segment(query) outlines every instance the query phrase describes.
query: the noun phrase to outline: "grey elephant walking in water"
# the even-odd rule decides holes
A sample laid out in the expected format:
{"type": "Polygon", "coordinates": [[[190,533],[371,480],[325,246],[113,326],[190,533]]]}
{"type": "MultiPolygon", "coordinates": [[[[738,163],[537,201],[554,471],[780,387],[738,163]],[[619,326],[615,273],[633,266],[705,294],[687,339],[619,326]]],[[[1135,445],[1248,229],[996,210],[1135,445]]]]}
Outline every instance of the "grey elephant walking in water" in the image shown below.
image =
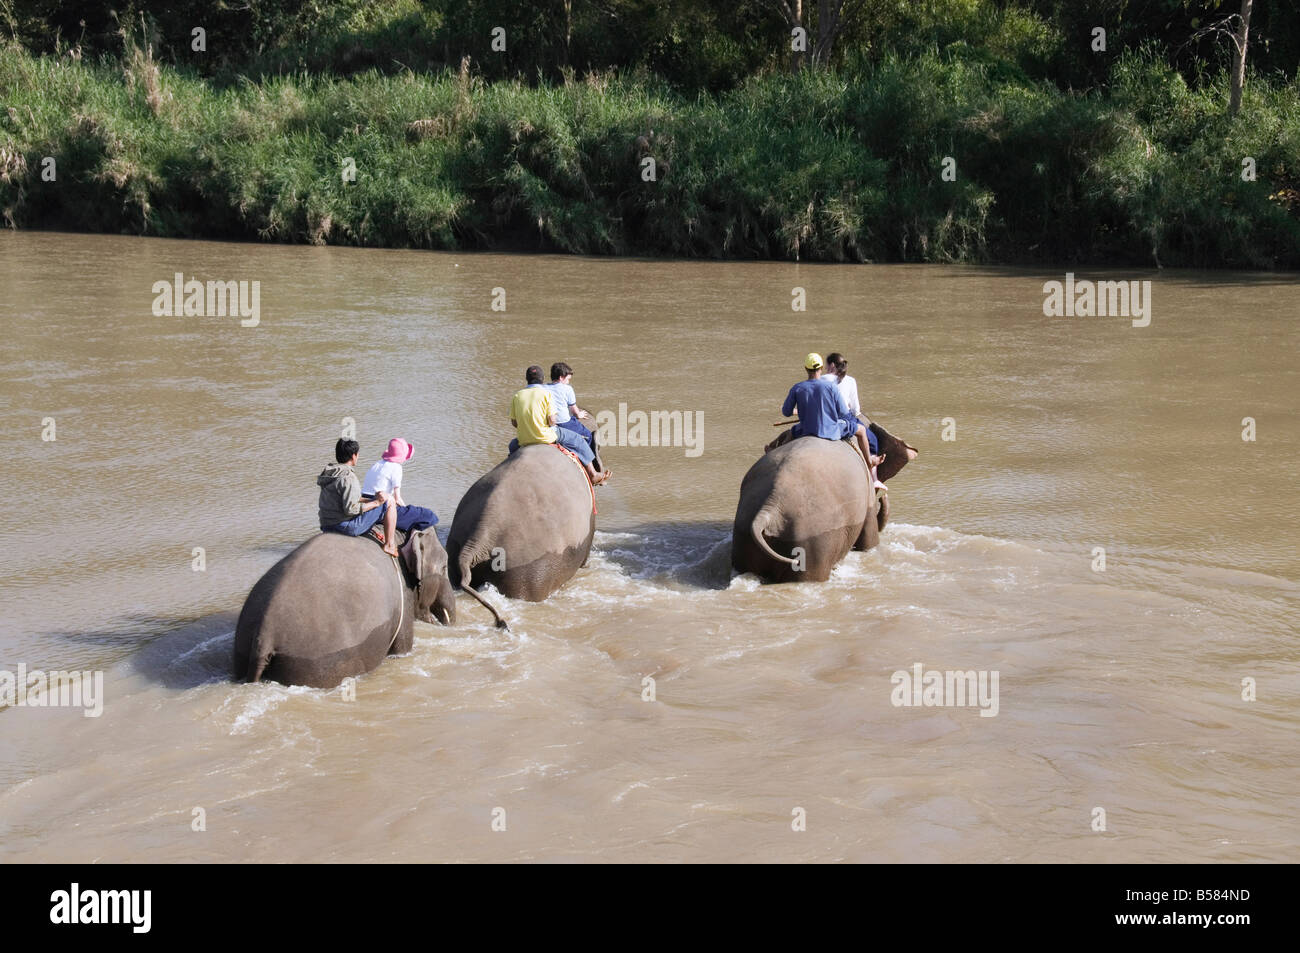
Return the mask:
{"type": "Polygon", "coordinates": [[[267,679],[291,685],[332,688],[345,678],[373,670],[389,655],[411,651],[415,620],[452,624],[456,620],[455,597],[447,572],[447,555],[432,528],[411,533],[396,560],[386,554],[374,540],[321,532],[275,564],[253,587],[239,615],[234,642],[233,675],[251,682],[267,679]]]}
{"type": "Polygon", "coordinates": [[[915,450],[877,425],[850,415],[835,385],[820,377],[821,358],[813,352],[805,361],[809,379],[793,388],[782,410],[788,414],[796,399],[799,405],[799,423],[771,444],[744,477],[733,526],[732,567],[740,573],[752,572],[769,582],[824,581],[850,549],[866,550],[875,547],[889,516],[889,503],[882,484],[916,456],[915,450]],[[866,435],[868,429],[882,456],[873,457],[866,435]],[[873,479],[868,461],[881,463],[873,479]],[[853,440],[863,449],[855,452],[853,440]]]}
{"type": "Polygon", "coordinates": [[[450,579],[497,614],[499,626],[506,624],[475,589],[490,582],[505,596],[540,602],[565,583],[587,560],[596,526],[596,510],[593,489],[578,461],[551,443],[523,446],[473,484],[458,505],[447,541],[450,579]]]}

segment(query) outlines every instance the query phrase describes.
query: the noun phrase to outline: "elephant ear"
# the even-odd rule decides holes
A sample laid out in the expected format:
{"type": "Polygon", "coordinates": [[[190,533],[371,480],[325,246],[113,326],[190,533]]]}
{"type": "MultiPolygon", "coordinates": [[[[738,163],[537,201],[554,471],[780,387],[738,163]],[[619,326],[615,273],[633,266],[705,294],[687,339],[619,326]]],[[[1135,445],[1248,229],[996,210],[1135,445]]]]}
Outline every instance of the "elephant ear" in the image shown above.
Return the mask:
{"type": "Polygon", "coordinates": [[[448,558],[446,551],[441,544],[433,527],[420,532],[421,540],[418,546],[421,552],[421,564],[423,569],[430,577],[445,576],[447,572],[448,558]]]}
{"type": "Polygon", "coordinates": [[[401,558],[408,569],[418,581],[423,579],[423,549],[420,538],[424,531],[417,531],[409,534],[407,539],[399,551],[401,558]]]}
{"type": "Polygon", "coordinates": [[[908,451],[913,449],[906,442],[890,433],[873,421],[871,427],[877,438],[880,452],[886,455],[885,461],[878,467],[877,478],[883,482],[892,478],[909,462],[908,451]]]}

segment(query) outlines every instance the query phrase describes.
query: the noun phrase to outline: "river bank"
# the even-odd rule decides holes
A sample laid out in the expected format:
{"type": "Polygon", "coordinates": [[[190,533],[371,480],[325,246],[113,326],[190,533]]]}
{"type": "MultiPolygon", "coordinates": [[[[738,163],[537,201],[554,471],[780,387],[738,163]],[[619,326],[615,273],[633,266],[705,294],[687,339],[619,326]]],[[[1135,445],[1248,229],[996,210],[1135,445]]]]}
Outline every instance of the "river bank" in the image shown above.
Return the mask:
{"type": "Polygon", "coordinates": [[[1125,53],[1106,92],[1072,93],[992,64],[955,55],[895,57],[828,71],[758,75],[725,93],[684,95],[651,76],[591,76],[560,84],[487,83],[469,73],[281,77],[223,85],[160,63],[139,49],[94,63],[31,54],[12,44],[0,49],[0,216],[7,227],[380,247],[557,251],[582,254],[739,259],[1263,268],[1300,268],[1300,85],[1252,79],[1240,118],[1223,117],[1223,91],[1211,83],[1195,91],[1158,59],[1125,53]]]}

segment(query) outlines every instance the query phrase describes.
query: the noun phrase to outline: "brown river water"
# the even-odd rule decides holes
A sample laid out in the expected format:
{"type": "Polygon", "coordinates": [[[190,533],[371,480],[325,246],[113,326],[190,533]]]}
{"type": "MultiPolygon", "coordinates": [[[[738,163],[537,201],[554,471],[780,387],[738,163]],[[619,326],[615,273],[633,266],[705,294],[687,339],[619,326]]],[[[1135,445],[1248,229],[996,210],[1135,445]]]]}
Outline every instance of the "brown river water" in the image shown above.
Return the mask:
{"type": "Polygon", "coordinates": [[[678,262],[290,247],[0,231],[1,420],[14,518],[0,528],[0,669],[102,671],[102,712],[16,704],[0,712],[0,859],[11,861],[1293,861],[1300,857],[1300,671],[1297,507],[1300,279],[1262,274],[1080,271],[1079,278],[1151,281],[1149,326],[1118,316],[1045,317],[1043,284],[1066,270],[678,262]],[[414,651],[335,691],[231,683],[227,672],[235,615],[256,578],[315,529],[316,478],[346,417],[354,420],[365,466],[398,434],[415,444],[403,496],[436,509],[446,530],[463,491],[505,454],[507,401],[529,363],[570,362],[580,404],[589,409],[701,413],[699,445],[610,447],[614,480],[598,492],[599,527],[589,564],[543,605],[496,598],[513,624],[503,633],[463,594],[455,628],[418,625],[414,651]],[[867,412],[922,451],[890,484],[894,518],[876,551],[850,554],[826,584],[767,586],[729,571],[729,535],[741,478],[758,454],[807,350],[846,352],[867,412]],[[260,282],[259,324],[243,328],[238,316],[155,316],[153,284],[184,277],[260,282]],[[971,706],[895,705],[893,672],[923,668],[998,673],[996,716],[971,706]],[[792,312],[792,288],[805,288],[808,310],[792,312]],[[506,289],[505,311],[492,311],[493,288],[506,289]]]}

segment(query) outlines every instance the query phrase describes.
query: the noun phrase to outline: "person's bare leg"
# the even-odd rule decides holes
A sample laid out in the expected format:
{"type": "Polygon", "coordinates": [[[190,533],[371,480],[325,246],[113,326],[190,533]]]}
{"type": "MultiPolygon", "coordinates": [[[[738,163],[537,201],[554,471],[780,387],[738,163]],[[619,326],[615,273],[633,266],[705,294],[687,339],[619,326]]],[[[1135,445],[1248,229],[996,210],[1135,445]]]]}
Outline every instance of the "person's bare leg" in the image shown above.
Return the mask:
{"type": "Polygon", "coordinates": [[[856,441],[863,459],[869,467],[872,456],[869,444],[866,435],[865,427],[859,426],[855,432],[856,441]]]}
{"type": "Polygon", "coordinates": [[[583,463],[583,465],[593,486],[603,485],[612,475],[612,470],[597,471],[592,464],[583,463]]]}
{"type": "Polygon", "coordinates": [[[877,464],[883,457],[876,457],[871,452],[869,443],[867,439],[865,427],[859,426],[854,434],[856,438],[864,460],[867,465],[874,489],[888,490],[884,483],[877,479],[877,464]]]}
{"type": "Polygon", "coordinates": [[[383,519],[385,535],[384,552],[392,556],[398,556],[398,550],[396,544],[396,529],[397,507],[395,502],[390,498],[385,505],[385,510],[383,519]]]}

